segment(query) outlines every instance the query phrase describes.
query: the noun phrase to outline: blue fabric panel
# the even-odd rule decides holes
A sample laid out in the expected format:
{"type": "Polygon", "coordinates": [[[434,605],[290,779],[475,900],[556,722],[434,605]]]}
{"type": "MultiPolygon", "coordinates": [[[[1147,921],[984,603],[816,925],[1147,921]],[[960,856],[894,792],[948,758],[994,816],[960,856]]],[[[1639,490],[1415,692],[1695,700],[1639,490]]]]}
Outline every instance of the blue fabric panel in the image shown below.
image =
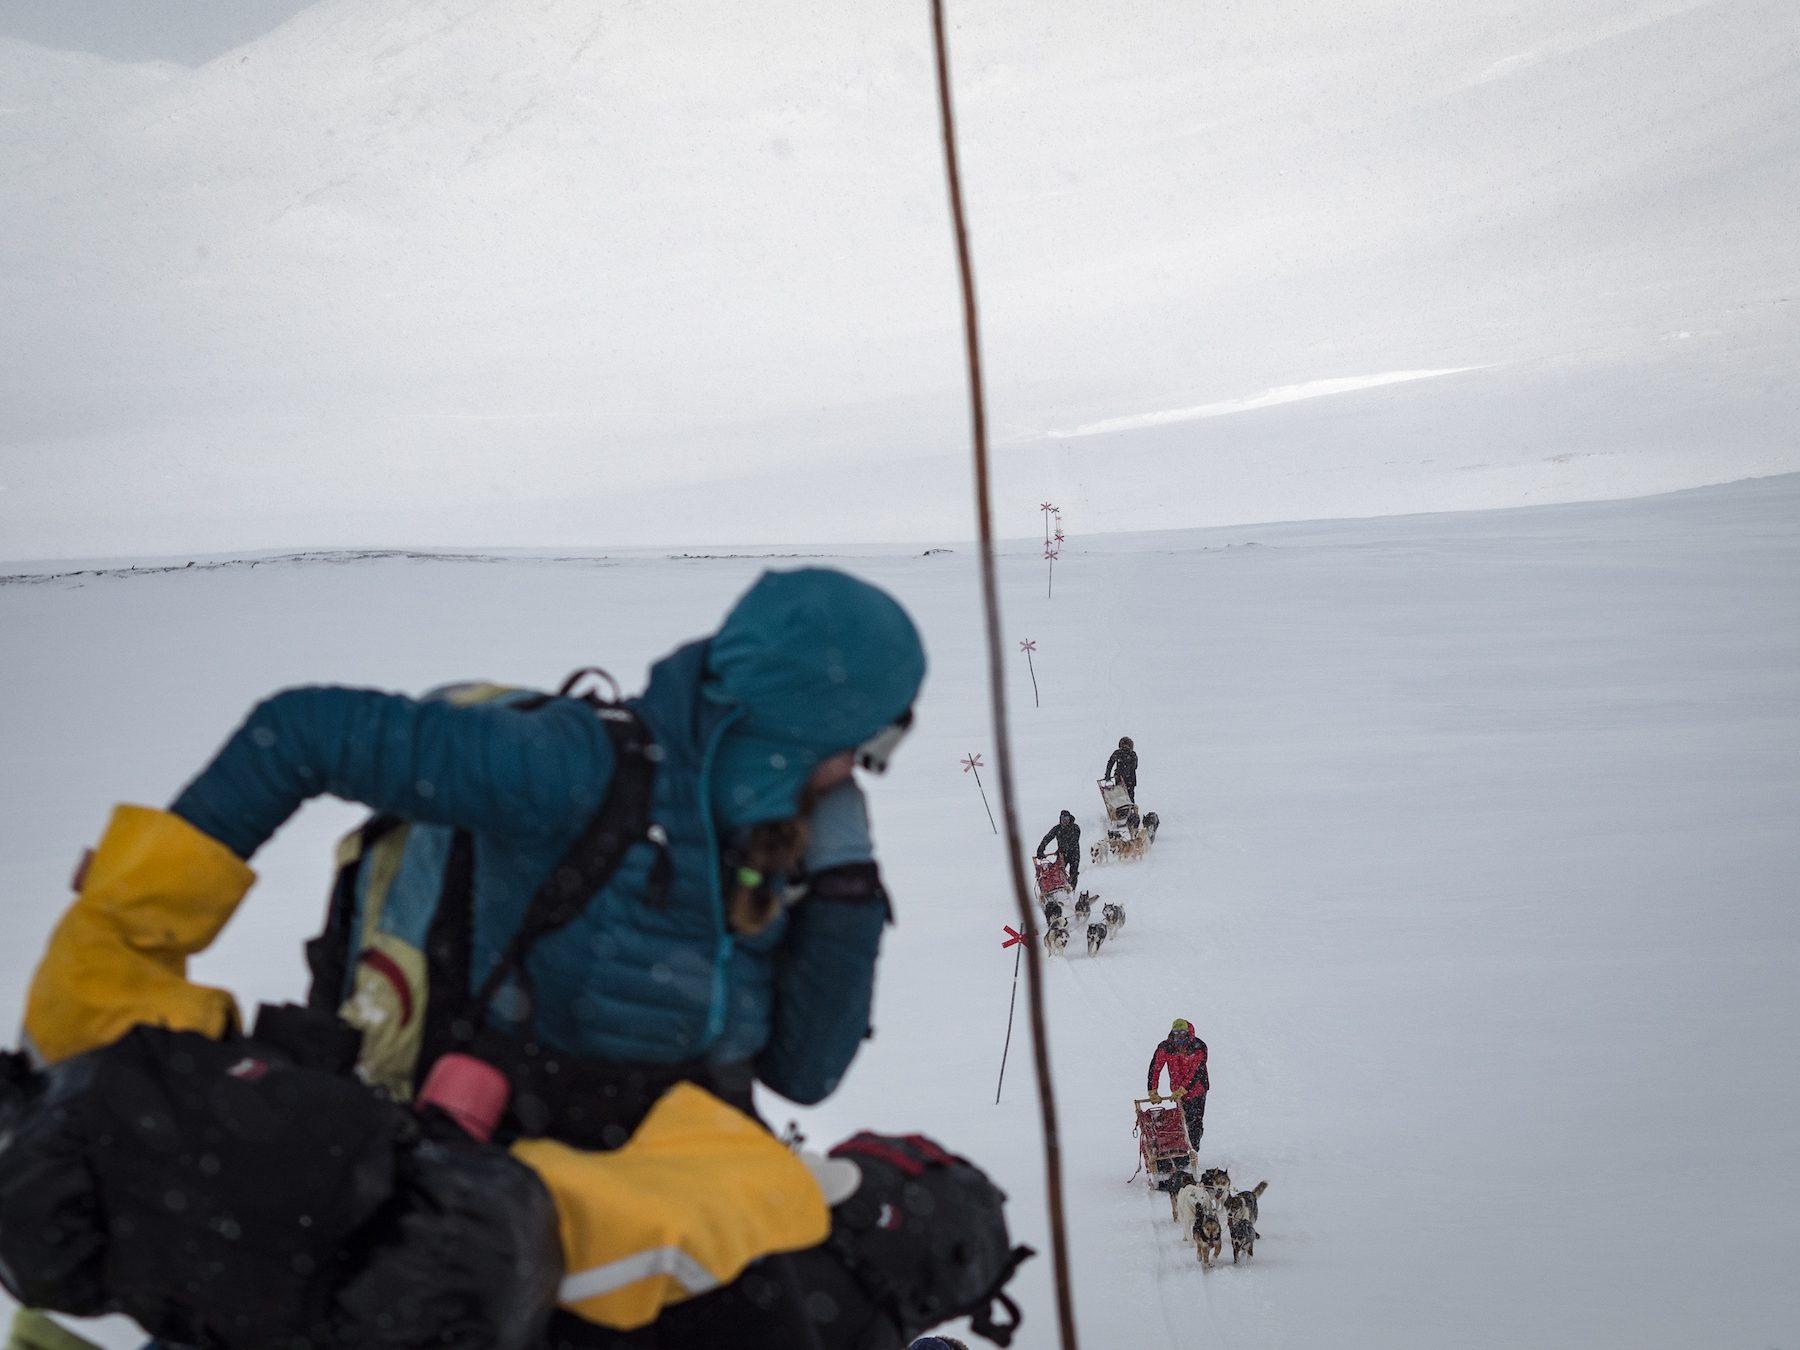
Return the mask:
{"type": "Polygon", "coordinates": [[[377,926],[379,930],[422,950],[439,902],[454,831],[443,826],[416,826],[411,831],[386,897],[377,926]]]}

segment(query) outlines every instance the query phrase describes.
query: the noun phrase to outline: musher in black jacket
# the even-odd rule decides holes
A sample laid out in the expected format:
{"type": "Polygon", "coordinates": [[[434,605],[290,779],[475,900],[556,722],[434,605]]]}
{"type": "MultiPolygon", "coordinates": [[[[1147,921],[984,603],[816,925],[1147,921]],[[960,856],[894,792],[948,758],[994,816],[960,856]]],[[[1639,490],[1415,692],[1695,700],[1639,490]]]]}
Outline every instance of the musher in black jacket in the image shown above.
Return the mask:
{"type": "Polygon", "coordinates": [[[1135,803],[1135,791],[1137,780],[1138,759],[1131,737],[1121,737],[1117,748],[1108,759],[1103,776],[1123,784],[1131,800],[1135,803]]]}
{"type": "Polygon", "coordinates": [[[1056,841],[1058,855],[1063,863],[1067,874],[1070,888],[1074,889],[1077,884],[1080,859],[1080,830],[1073,814],[1066,809],[1060,813],[1059,822],[1044,837],[1036,849],[1036,856],[1042,858],[1052,839],[1056,841]]]}

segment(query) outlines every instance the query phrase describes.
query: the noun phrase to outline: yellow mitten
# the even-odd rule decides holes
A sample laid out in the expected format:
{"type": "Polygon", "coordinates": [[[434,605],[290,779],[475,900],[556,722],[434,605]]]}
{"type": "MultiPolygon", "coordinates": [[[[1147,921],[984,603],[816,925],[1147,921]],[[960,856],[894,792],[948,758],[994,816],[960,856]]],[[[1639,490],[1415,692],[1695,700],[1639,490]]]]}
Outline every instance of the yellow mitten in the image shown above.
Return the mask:
{"type": "Polygon", "coordinates": [[[44,1313],[26,1308],[20,1308],[15,1311],[5,1350],[99,1350],[98,1346],[60,1324],[44,1313]]]}
{"type": "Polygon", "coordinates": [[[825,1199],[805,1164],[747,1116],[689,1083],[670,1088],[623,1147],[611,1152],[584,1152],[550,1140],[526,1140],[513,1145],[512,1154],[540,1174],[557,1208],[566,1272],[559,1294],[560,1306],[592,1322],[624,1331],[649,1324],[668,1306],[732,1281],[753,1261],[765,1255],[813,1247],[829,1236],[830,1218],[825,1199]]]}
{"type": "Polygon", "coordinates": [[[210,945],[254,880],[254,872],[225,846],[171,813],[121,804],[83,871],[77,897],[53,934],[29,990],[25,1018],[25,1040],[45,1062],[54,1062],[112,1042],[136,1024],[147,1023],[218,1036],[239,1024],[235,1001],[227,991],[194,985],[186,979],[186,958],[210,945]]]}

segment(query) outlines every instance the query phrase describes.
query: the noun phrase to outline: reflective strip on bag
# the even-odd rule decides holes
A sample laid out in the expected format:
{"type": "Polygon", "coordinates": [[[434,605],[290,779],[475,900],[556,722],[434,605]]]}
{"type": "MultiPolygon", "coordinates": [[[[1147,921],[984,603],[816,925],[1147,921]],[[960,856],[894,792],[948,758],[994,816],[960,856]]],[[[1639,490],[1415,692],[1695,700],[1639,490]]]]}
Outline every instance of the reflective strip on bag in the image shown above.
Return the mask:
{"type": "Polygon", "coordinates": [[[830,1214],[812,1170],[757,1122],[693,1084],[682,1082],[668,1089],[624,1146],[614,1151],[583,1151],[550,1139],[524,1139],[511,1146],[513,1155],[537,1172],[556,1204],[565,1268],[558,1303],[569,1312],[605,1327],[628,1331],[652,1323],[665,1307],[730,1283],[760,1257],[813,1247],[830,1235],[830,1214]]]}
{"type": "Polygon", "coordinates": [[[565,1277],[559,1288],[558,1301],[567,1306],[609,1294],[645,1279],[668,1277],[679,1283],[689,1296],[702,1294],[720,1286],[721,1282],[696,1260],[678,1247],[668,1246],[646,1251],[565,1277]]]}

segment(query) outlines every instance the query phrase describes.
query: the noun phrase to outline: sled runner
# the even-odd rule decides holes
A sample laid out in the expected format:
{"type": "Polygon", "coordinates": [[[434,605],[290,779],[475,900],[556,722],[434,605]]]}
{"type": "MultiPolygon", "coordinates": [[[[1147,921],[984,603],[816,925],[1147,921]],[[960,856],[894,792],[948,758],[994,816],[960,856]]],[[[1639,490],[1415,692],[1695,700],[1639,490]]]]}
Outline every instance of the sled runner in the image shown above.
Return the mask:
{"type": "Polygon", "coordinates": [[[1138,1137],[1143,1171],[1152,1190],[1169,1190],[1177,1173],[1197,1174],[1196,1154],[1189,1140],[1185,1117],[1179,1102],[1172,1098],[1157,1099],[1135,1099],[1136,1120],[1135,1133],[1138,1137]]]}
{"type": "Polygon", "coordinates": [[[1133,860],[1142,857],[1154,839],[1158,823],[1155,813],[1140,813],[1123,783],[1114,779],[1103,778],[1098,781],[1107,823],[1106,832],[1102,840],[1090,846],[1090,860],[1097,864],[1110,858],[1133,860]]]}

